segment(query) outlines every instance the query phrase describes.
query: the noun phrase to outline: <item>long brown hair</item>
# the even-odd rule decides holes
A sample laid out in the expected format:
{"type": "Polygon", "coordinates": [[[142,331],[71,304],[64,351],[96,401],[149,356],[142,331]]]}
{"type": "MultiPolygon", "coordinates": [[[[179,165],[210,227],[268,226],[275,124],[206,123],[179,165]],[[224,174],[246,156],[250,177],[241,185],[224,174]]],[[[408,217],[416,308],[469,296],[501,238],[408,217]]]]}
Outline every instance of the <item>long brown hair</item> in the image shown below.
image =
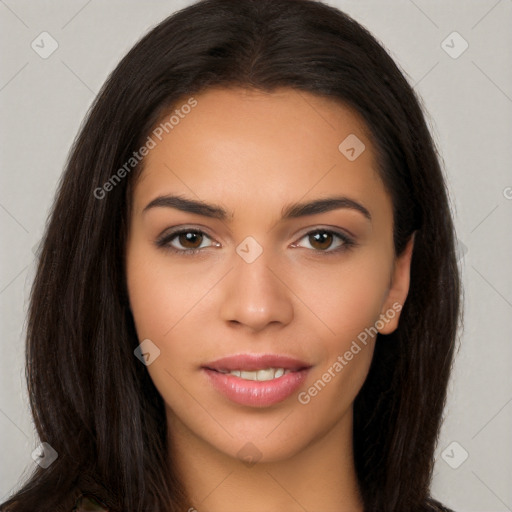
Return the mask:
{"type": "Polygon", "coordinates": [[[396,332],[378,337],[370,372],[354,403],[354,446],[357,475],[367,511],[412,512],[443,509],[429,494],[435,452],[459,323],[460,288],[450,207],[442,170],[419,100],[391,57],[367,30],[338,9],[310,0],[203,0],[172,15],[143,37],[119,64],[100,91],[71,150],[48,221],[30,301],[26,351],[26,373],[32,413],[39,438],[58,451],[58,458],[47,468],[36,467],[26,484],[0,507],[0,511],[70,511],[81,492],[92,492],[112,510],[136,512],[186,511],[191,505],[167,455],[167,431],[163,401],[144,367],[132,353],[139,343],[128,303],[124,262],[130,184],[143,165],[139,164],[109,187],[108,193],[98,193],[142,145],[156,123],[180,98],[197,94],[211,86],[239,86],[268,91],[284,86],[334,99],[354,109],[362,116],[372,136],[379,161],[379,173],[393,201],[395,251],[399,256],[412,233],[416,231],[409,294],[396,332]]]}

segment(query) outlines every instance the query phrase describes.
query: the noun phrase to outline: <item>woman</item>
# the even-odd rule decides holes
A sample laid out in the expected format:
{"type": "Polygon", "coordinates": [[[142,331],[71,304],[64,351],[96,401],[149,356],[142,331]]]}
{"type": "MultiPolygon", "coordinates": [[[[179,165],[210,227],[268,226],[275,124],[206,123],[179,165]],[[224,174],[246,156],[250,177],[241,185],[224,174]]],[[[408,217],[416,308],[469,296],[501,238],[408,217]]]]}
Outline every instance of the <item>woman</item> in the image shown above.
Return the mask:
{"type": "Polygon", "coordinates": [[[124,58],[102,89],[72,150],[49,221],[32,292],[27,339],[27,372],[32,410],[38,434],[59,455],[47,468],[38,467],[25,486],[0,508],[4,511],[47,510],[176,511],[330,510],[335,511],[425,511],[448,510],[430,496],[433,455],[442,417],[459,316],[459,280],[454,247],[454,232],[443,174],[418,99],[388,54],[365,29],[337,9],[310,0],[204,0],[172,15],[148,34],[124,58]]]}

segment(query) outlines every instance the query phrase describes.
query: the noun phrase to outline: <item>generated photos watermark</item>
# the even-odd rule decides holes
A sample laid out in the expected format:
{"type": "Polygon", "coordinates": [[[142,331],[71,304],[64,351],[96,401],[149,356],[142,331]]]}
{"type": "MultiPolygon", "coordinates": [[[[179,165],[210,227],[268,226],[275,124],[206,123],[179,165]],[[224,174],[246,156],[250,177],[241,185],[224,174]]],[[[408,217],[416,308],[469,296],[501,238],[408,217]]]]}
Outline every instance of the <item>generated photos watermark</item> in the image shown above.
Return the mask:
{"type": "Polygon", "coordinates": [[[149,153],[153,149],[157,146],[157,141],[161,142],[164,135],[170,133],[198,104],[197,100],[191,96],[188,101],[179,108],[174,110],[167,120],[158,125],[147,138],[145,143],[136,151],[134,151],[131,157],[100,187],[94,189],[93,194],[96,199],[101,200],[105,198],[108,192],[112,191],[149,153]]]}
{"type": "Polygon", "coordinates": [[[361,344],[366,346],[369,338],[373,337],[401,311],[402,307],[400,303],[396,302],[384,313],[380,317],[373,326],[366,328],[357,335],[357,340],[353,340],[350,348],[341,355],[338,356],[336,360],[318,380],[305,391],[298,393],[298,402],[304,405],[309,403],[313,397],[317,396],[319,392],[323,390],[330,381],[337,376],[362,349],[361,344]]]}

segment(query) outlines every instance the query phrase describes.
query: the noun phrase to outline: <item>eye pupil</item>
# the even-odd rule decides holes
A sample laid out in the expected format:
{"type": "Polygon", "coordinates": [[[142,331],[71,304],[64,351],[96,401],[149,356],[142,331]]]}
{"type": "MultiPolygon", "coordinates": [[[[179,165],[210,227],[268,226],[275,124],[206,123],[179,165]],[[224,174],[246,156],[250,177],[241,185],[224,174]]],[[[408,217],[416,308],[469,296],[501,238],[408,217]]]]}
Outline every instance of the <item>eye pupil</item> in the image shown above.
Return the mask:
{"type": "Polygon", "coordinates": [[[188,232],[184,233],[179,234],[179,242],[185,247],[187,247],[187,243],[188,243],[192,242],[193,246],[193,247],[190,248],[196,248],[200,246],[202,240],[202,236],[200,233],[194,232],[188,232]],[[194,245],[194,241],[197,242],[198,240],[196,239],[200,239],[198,245],[194,245]]]}
{"type": "Polygon", "coordinates": [[[332,242],[332,234],[325,232],[318,232],[309,236],[313,238],[314,244],[312,241],[312,246],[316,248],[323,249],[328,249],[332,242]],[[315,246],[315,243],[320,244],[320,247],[315,246]]]}

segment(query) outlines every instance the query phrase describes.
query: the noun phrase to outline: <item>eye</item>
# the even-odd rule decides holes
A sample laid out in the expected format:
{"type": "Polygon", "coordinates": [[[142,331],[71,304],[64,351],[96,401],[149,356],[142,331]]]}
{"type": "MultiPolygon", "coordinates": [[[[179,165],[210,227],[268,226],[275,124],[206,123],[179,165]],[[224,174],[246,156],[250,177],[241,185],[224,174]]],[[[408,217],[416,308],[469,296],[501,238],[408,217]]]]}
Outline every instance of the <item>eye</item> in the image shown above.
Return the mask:
{"type": "Polygon", "coordinates": [[[209,239],[210,237],[200,230],[192,229],[182,229],[165,234],[156,241],[157,246],[173,252],[180,253],[187,255],[195,254],[205,247],[201,244],[205,239],[209,239]]]}
{"type": "MultiPolygon", "coordinates": [[[[330,254],[348,250],[355,245],[355,241],[344,233],[334,231],[325,229],[319,229],[309,232],[299,240],[307,239],[311,249],[315,250],[315,252],[330,254]],[[334,249],[330,248],[335,242],[338,238],[338,243],[334,249]]],[[[297,247],[297,244],[293,244],[292,247],[297,247]]]]}
{"type": "MultiPolygon", "coordinates": [[[[203,245],[204,241],[211,238],[201,230],[186,228],[166,233],[156,240],[157,247],[176,253],[186,255],[193,255],[212,245],[203,245]]],[[[299,240],[307,239],[312,251],[328,255],[348,250],[355,245],[355,241],[344,233],[334,231],[326,229],[317,229],[308,233],[299,240]],[[338,243],[334,249],[330,248],[338,239],[338,243]]],[[[292,247],[298,247],[298,244],[292,244],[292,247]]],[[[218,247],[218,243],[214,244],[218,247]]]]}

